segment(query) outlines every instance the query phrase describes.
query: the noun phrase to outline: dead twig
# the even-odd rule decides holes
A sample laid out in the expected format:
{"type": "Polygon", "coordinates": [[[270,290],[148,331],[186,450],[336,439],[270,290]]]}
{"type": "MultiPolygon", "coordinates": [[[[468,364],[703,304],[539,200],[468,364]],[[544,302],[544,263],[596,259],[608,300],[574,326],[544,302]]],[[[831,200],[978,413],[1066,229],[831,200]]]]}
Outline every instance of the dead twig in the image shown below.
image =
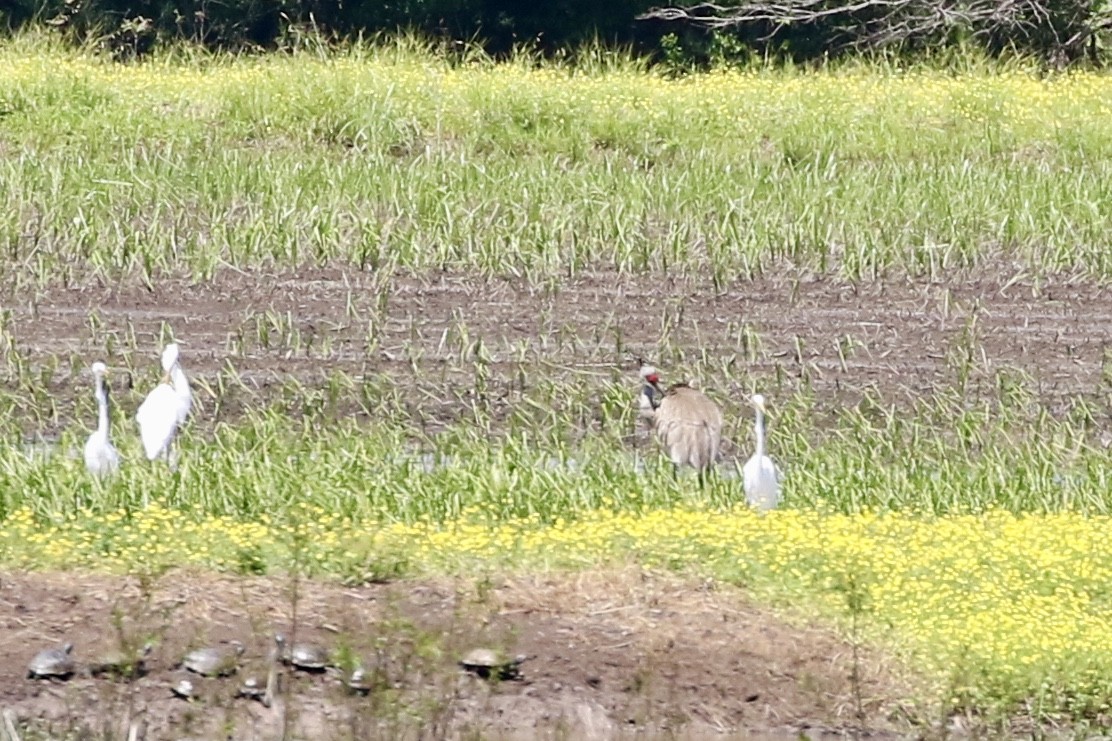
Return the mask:
{"type": "Polygon", "coordinates": [[[21,741],[21,738],[16,728],[14,712],[10,709],[4,709],[2,713],[3,727],[7,741],[21,741]]]}
{"type": "Polygon", "coordinates": [[[1024,48],[1041,51],[1049,55],[1079,56],[1085,45],[1096,33],[1112,25],[1112,6],[1103,6],[1090,0],[752,0],[728,5],[706,2],[688,6],[653,7],[637,19],[676,22],[711,30],[764,29],[759,40],[768,41],[801,26],[824,26],[834,38],[833,45],[854,48],[878,47],[913,40],[935,39],[959,32],[971,38],[989,37],[1024,48]]]}

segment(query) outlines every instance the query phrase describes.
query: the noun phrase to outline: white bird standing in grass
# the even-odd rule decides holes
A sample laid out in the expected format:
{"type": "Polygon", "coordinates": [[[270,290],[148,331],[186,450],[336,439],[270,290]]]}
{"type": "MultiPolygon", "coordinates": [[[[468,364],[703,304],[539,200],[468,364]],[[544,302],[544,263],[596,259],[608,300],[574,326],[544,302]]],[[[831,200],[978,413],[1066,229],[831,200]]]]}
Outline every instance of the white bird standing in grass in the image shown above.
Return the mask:
{"type": "Polygon", "coordinates": [[[164,350],[163,364],[165,368],[166,361],[165,354],[173,347],[173,362],[169,371],[174,391],[179,403],[178,414],[178,420],[179,426],[184,424],[192,408],[192,396],[190,384],[178,360],[178,345],[174,342],[164,350]]]}
{"type": "Polygon", "coordinates": [[[186,419],[191,409],[192,397],[188,380],[179,364],[179,346],[175,343],[168,344],[162,353],[161,362],[164,373],[161,383],[148,395],[136,413],[136,419],[139,425],[142,443],[148,460],[154,460],[164,454],[169,461],[169,449],[179,427],[186,419]]]}
{"type": "Polygon", "coordinates": [[[743,482],[748,504],[761,512],[777,507],[780,497],[780,473],[774,462],[766,453],[765,426],[764,420],[765,410],[765,398],[760,394],[755,394],[749,399],[756,412],[755,427],[756,451],[743,467],[743,482]]]}
{"type": "Polygon", "coordinates": [[[103,476],[113,474],[119,467],[119,454],[110,439],[109,393],[105,383],[106,365],[102,362],[95,362],[92,366],[95,382],[95,396],[98,408],[98,424],[96,429],[89,437],[84,447],[84,457],[87,470],[95,476],[103,476]]]}
{"type": "Polygon", "coordinates": [[[713,468],[718,456],[723,420],[718,406],[701,392],[684,383],[673,384],[665,390],[661,389],[658,375],[655,368],[641,361],[640,375],[644,383],[639,402],[641,415],[652,421],[655,432],[664,450],[676,469],[682,465],[689,465],[698,471],[700,484],[704,483],[707,472],[713,468]]]}

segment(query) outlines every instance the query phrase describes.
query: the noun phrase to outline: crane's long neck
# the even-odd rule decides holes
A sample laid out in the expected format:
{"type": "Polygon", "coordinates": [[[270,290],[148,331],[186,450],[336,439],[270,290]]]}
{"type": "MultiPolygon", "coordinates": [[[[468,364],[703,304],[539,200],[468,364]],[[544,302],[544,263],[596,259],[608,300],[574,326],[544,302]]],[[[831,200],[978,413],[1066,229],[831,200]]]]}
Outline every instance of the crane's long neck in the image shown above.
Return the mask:
{"type": "Polygon", "coordinates": [[[643,387],[639,402],[640,412],[642,416],[650,419],[654,417],[656,409],[658,405],[655,399],[653,385],[646,383],[643,387]]]}
{"type": "Polygon", "coordinates": [[[765,431],[765,423],[763,411],[757,407],[755,420],[756,454],[758,457],[762,457],[766,454],[765,431]]]}
{"type": "Polygon", "coordinates": [[[95,395],[98,406],[98,420],[97,433],[107,438],[109,431],[109,405],[108,392],[102,377],[97,377],[95,395]]]}

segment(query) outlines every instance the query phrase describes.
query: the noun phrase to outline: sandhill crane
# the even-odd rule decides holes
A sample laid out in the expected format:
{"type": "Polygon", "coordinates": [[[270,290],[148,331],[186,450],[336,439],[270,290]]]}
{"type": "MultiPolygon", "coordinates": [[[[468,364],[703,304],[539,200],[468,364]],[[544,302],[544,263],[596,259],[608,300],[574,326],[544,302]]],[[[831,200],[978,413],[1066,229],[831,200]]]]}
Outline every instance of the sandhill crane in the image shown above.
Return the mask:
{"type": "Polygon", "coordinates": [[[639,400],[641,415],[652,421],[655,433],[664,451],[676,469],[682,465],[688,465],[698,470],[700,485],[704,483],[706,474],[717,460],[723,422],[721,413],[717,405],[701,392],[684,383],[676,383],[665,389],[661,389],[659,376],[655,368],[641,361],[640,376],[644,384],[639,400]]]}
{"type": "Polygon", "coordinates": [[[96,429],[89,437],[84,447],[84,457],[87,470],[95,476],[102,476],[114,473],[119,467],[119,456],[110,439],[109,394],[105,381],[107,369],[103,362],[95,362],[92,367],[95,383],[95,396],[98,408],[98,424],[96,429]]]}
{"type": "Polygon", "coordinates": [[[745,464],[742,471],[744,488],[748,504],[761,511],[772,509],[778,505],[780,496],[780,472],[766,452],[765,428],[764,417],[766,408],[763,394],[754,394],[749,401],[755,411],[755,427],[756,451],[745,464]]]}
{"type": "Polygon", "coordinates": [[[179,364],[179,346],[175,343],[168,344],[162,353],[161,362],[164,373],[161,383],[148,395],[137,411],[136,416],[145,453],[149,460],[154,460],[164,453],[169,461],[169,448],[179,427],[186,419],[191,408],[192,398],[188,380],[179,364]]]}

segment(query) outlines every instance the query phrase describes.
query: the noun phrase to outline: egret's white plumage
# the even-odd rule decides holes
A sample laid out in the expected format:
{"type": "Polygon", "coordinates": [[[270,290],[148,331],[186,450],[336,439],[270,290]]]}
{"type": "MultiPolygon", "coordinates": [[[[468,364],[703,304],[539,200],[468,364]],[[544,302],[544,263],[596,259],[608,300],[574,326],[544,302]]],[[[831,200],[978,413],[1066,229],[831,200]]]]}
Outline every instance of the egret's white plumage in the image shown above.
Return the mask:
{"type": "Polygon", "coordinates": [[[168,372],[179,405],[178,412],[178,425],[184,424],[191,410],[192,402],[191,388],[188,380],[178,361],[179,350],[177,343],[172,343],[163,351],[162,363],[164,370],[169,366],[168,372]]]}
{"type": "Polygon", "coordinates": [[[161,363],[164,373],[162,381],[146,398],[137,411],[136,418],[140,428],[140,437],[148,460],[154,460],[161,455],[169,456],[169,449],[179,427],[185,420],[191,408],[191,394],[188,381],[179,364],[179,351],[177,343],[170,343],[162,353],[161,363]]]}
{"type": "Polygon", "coordinates": [[[761,394],[755,394],[750,401],[756,412],[755,427],[756,451],[743,467],[743,482],[748,504],[761,511],[772,509],[778,505],[780,497],[780,473],[774,462],[766,453],[765,428],[764,420],[765,408],[765,399],[761,394]]]}
{"type": "Polygon", "coordinates": [[[95,362],[92,367],[95,383],[95,396],[98,408],[98,424],[96,429],[89,437],[84,447],[84,457],[87,470],[93,475],[102,476],[114,473],[119,467],[119,456],[110,439],[109,397],[105,379],[107,368],[103,362],[95,362]]]}

